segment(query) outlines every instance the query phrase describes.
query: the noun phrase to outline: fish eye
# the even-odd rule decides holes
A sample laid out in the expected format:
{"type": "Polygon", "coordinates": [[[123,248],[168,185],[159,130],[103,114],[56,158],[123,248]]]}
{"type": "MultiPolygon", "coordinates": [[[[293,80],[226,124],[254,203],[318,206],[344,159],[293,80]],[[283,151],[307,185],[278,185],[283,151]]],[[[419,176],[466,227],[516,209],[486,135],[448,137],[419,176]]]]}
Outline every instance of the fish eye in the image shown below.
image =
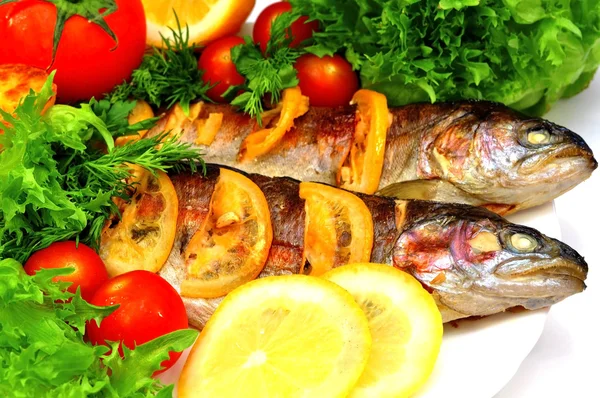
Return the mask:
{"type": "Polygon", "coordinates": [[[527,139],[530,144],[539,145],[548,144],[550,141],[550,133],[545,129],[539,129],[528,132],[527,139]]]}
{"type": "Polygon", "coordinates": [[[523,252],[533,252],[537,248],[538,244],[537,240],[531,236],[521,233],[514,233],[510,238],[510,242],[513,247],[517,250],[523,252]]]}

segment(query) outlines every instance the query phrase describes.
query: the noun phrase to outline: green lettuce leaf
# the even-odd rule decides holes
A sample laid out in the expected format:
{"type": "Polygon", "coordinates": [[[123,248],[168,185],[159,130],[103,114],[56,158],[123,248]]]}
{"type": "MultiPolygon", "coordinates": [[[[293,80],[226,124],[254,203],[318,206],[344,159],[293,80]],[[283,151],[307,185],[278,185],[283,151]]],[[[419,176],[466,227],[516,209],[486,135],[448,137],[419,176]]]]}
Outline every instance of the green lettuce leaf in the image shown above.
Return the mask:
{"type": "Polygon", "coordinates": [[[98,307],[85,302],[77,291],[76,295],[65,291],[67,283],[55,283],[51,281],[53,277],[70,273],[73,269],[55,269],[41,270],[34,276],[26,275],[20,263],[12,259],[0,260],[0,396],[23,397],[143,397],[170,396],[173,386],[164,386],[151,375],[169,355],[169,351],[182,351],[193,343],[198,333],[194,330],[181,330],[163,336],[130,350],[125,348],[123,358],[118,353],[118,343],[112,343],[112,347],[90,345],[84,341],[85,323],[93,319],[100,321],[118,307],[98,307]]]}
{"type": "Polygon", "coordinates": [[[322,30],[314,34],[314,43],[308,50],[318,55],[342,52],[360,74],[362,86],[382,92],[386,95],[391,106],[398,106],[417,101],[441,101],[467,99],[483,99],[500,102],[530,114],[543,114],[560,98],[574,95],[586,87],[600,64],[600,0],[377,0],[290,0],[295,13],[308,16],[321,22],[322,30]]]}

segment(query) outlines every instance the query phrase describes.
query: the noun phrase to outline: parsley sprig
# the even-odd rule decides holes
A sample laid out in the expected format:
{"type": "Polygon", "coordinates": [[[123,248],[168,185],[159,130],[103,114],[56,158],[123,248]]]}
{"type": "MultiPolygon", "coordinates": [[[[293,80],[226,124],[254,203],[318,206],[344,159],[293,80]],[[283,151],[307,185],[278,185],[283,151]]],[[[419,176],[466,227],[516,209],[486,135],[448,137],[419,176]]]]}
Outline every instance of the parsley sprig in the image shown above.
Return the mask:
{"type": "Polygon", "coordinates": [[[250,37],[245,37],[245,44],[234,47],[231,51],[231,57],[239,73],[246,78],[245,83],[239,86],[232,87],[223,95],[228,96],[241,90],[244,92],[232,100],[231,104],[240,107],[243,111],[256,118],[261,124],[261,114],[264,110],[264,98],[270,98],[270,103],[277,103],[284,89],[298,86],[297,72],[294,68],[294,63],[298,57],[306,52],[300,48],[290,48],[290,44],[293,39],[290,29],[291,25],[299,16],[286,12],[278,16],[273,22],[271,29],[271,36],[264,55],[250,37]]]}

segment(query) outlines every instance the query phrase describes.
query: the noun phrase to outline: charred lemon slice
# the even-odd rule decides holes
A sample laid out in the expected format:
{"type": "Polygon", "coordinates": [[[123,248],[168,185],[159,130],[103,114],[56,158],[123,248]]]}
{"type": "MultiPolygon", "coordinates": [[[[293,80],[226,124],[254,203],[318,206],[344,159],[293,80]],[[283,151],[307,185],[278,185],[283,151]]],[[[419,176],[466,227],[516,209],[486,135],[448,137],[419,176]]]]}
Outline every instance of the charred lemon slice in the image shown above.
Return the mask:
{"type": "Polygon", "coordinates": [[[350,294],[335,284],[319,278],[301,275],[287,275],[258,279],[242,286],[230,293],[219,306],[208,322],[192,349],[179,379],[179,397],[345,397],[355,384],[363,370],[369,354],[371,339],[366,318],[350,294]]]}
{"type": "Polygon", "coordinates": [[[361,89],[355,93],[351,102],[353,104],[357,104],[356,118],[357,120],[352,147],[348,156],[337,175],[337,185],[345,189],[362,193],[373,194],[378,188],[383,166],[387,132],[392,120],[391,116],[388,110],[386,96],[370,90],[361,89]]]}
{"type": "MultiPolygon", "coordinates": [[[[28,95],[31,89],[39,93],[49,76],[45,70],[30,66],[21,64],[5,64],[0,66],[0,109],[11,114],[14,112],[22,98],[28,95]]],[[[55,96],[54,94],[48,101],[43,110],[44,112],[55,103],[55,96]]],[[[55,94],[57,89],[56,85],[52,83],[52,90],[55,94]]]]}
{"type": "Polygon", "coordinates": [[[269,208],[263,193],[255,183],[241,174],[225,169],[221,169],[210,203],[209,213],[198,231],[194,234],[187,247],[184,254],[188,277],[182,282],[181,291],[182,296],[210,298],[223,296],[235,288],[257,277],[265,266],[272,240],[272,229],[269,208]]]}
{"type": "Polygon", "coordinates": [[[365,262],[370,260],[373,241],[373,223],[371,213],[363,201],[352,193],[322,184],[306,182],[301,182],[300,187],[300,197],[305,199],[306,221],[304,243],[304,258],[310,264],[310,268],[303,271],[308,274],[317,276],[335,267],[353,262],[365,262]]]}
{"type": "Polygon", "coordinates": [[[373,341],[372,349],[366,368],[349,397],[407,397],[412,395],[424,384],[431,374],[439,352],[443,333],[442,318],[433,299],[415,278],[408,274],[386,265],[372,264],[353,264],[337,268],[323,275],[323,277],[341,286],[351,294],[366,314],[373,341]]]}
{"type": "Polygon", "coordinates": [[[100,255],[106,265],[109,275],[114,276],[130,271],[142,269],[154,272],[159,271],[166,261],[174,244],[178,211],[178,200],[176,192],[169,178],[165,173],[157,171],[156,176],[139,166],[132,166],[132,180],[136,189],[129,203],[120,203],[120,208],[122,216],[120,220],[115,220],[104,228],[101,236],[100,255]]]}

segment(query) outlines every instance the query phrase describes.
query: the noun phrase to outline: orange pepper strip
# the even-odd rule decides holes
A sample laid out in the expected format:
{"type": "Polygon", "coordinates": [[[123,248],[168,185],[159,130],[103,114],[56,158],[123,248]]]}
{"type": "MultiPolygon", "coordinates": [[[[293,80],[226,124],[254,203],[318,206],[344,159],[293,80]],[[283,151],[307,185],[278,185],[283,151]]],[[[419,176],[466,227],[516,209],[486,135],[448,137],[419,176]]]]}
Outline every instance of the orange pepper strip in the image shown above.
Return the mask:
{"type": "Polygon", "coordinates": [[[223,115],[222,113],[210,113],[207,119],[202,119],[194,121],[196,127],[197,133],[197,137],[195,141],[195,145],[204,145],[208,146],[212,144],[217,133],[222,125],[223,115]]]}
{"type": "Polygon", "coordinates": [[[371,213],[365,203],[353,193],[326,185],[308,182],[300,183],[299,196],[305,200],[306,220],[304,242],[304,257],[311,266],[309,275],[318,276],[338,266],[350,263],[370,261],[374,235],[374,227],[371,213]]]}
{"type": "Polygon", "coordinates": [[[168,114],[166,123],[163,130],[171,137],[179,135],[196,120],[203,107],[204,103],[200,101],[191,105],[190,106],[188,115],[185,114],[181,106],[178,102],[168,114]]]}
{"type": "Polygon", "coordinates": [[[308,111],[308,97],[303,96],[299,87],[289,88],[283,91],[281,112],[279,120],[274,128],[267,128],[259,130],[248,135],[242,143],[239,153],[239,161],[249,161],[254,159],[267,153],[280,142],[286,132],[290,130],[294,124],[294,119],[304,114],[308,111]]]}
{"type": "Polygon", "coordinates": [[[349,155],[337,176],[338,185],[343,188],[352,191],[370,194],[375,193],[378,188],[383,166],[387,132],[391,123],[391,116],[388,110],[386,96],[370,90],[362,89],[354,94],[351,104],[357,104],[357,117],[358,121],[354,137],[354,142],[349,155]]]}

